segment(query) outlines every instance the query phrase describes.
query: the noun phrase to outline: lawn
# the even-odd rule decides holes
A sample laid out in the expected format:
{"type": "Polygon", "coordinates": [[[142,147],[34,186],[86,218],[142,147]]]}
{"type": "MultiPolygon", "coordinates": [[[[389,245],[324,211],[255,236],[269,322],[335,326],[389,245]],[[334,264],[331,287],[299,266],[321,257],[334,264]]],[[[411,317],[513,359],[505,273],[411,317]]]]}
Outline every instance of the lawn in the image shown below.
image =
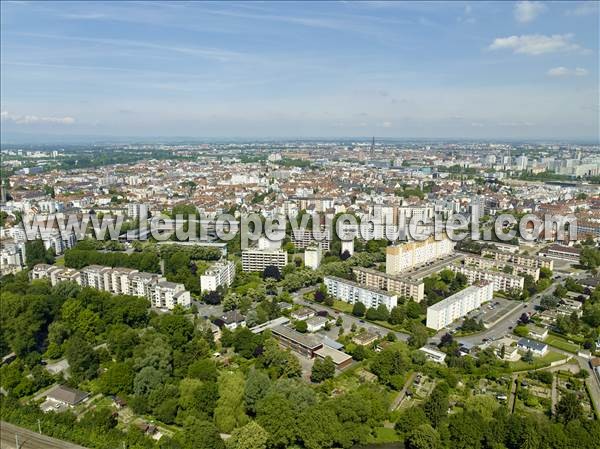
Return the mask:
{"type": "Polygon", "coordinates": [[[334,300],[333,306],[332,307],[337,310],[341,312],[351,314],[353,309],[353,305],[349,303],[342,301],[338,300],[334,300]]]}
{"type": "Polygon", "coordinates": [[[370,436],[369,441],[370,443],[379,444],[396,442],[400,441],[399,437],[393,428],[379,427],[375,429],[375,436],[370,436]]]}
{"type": "Polygon", "coordinates": [[[572,343],[565,339],[561,337],[553,335],[549,335],[544,342],[551,346],[555,347],[562,350],[574,353],[577,353],[580,348],[577,344],[572,343]]]}
{"type": "Polygon", "coordinates": [[[516,372],[521,371],[525,371],[542,368],[548,366],[552,363],[564,359],[568,356],[553,351],[549,351],[545,356],[541,357],[536,357],[532,363],[530,363],[520,360],[516,362],[509,362],[509,367],[511,371],[516,372]]]}

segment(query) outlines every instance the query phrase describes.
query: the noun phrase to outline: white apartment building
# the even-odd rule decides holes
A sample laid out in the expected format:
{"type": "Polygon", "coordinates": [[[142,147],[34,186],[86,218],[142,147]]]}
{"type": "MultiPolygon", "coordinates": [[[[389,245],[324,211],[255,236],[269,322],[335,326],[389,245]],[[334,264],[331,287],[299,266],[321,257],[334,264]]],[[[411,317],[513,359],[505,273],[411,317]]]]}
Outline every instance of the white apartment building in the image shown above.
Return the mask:
{"type": "Polygon", "coordinates": [[[465,254],[464,263],[467,266],[472,266],[483,269],[497,269],[501,270],[507,267],[511,268],[513,274],[530,275],[536,283],[540,279],[540,270],[537,266],[520,265],[510,262],[505,262],[491,258],[484,257],[480,257],[470,254],[465,254]]]}
{"type": "Polygon", "coordinates": [[[60,282],[67,281],[72,281],[84,287],[89,287],[115,294],[120,294],[144,297],[151,302],[152,307],[172,310],[177,304],[188,308],[191,304],[191,295],[185,288],[183,284],[168,282],[158,274],[146,273],[131,269],[123,268],[113,268],[96,265],[91,265],[79,270],[65,268],[44,264],[36,264],[30,273],[31,279],[41,279],[48,278],[53,286],[60,282]]]}
{"type": "Polygon", "coordinates": [[[452,254],[454,247],[454,242],[446,237],[436,240],[434,236],[422,241],[414,241],[386,247],[386,274],[396,274],[404,272],[414,267],[439,258],[452,254]]]}
{"type": "Polygon", "coordinates": [[[389,293],[385,291],[361,285],[355,282],[340,278],[331,276],[326,276],[323,280],[329,294],[345,302],[352,304],[358,302],[362,303],[368,308],[376,308],[382,304],[389,310],[397,306],[397,295],[389,293]]]}
{"type": "Polygon", "coordinates": [[[493,298],[493,283],[483,282],[478,285],[473,285],[427,308],[427,313],[426,326],[437,331],[447,326],[456,320],[467,315],[471,311],[481,306],[482,303],[489,301],[493,298]]]}
{"type": "Polygon", "coordinates": [[[287,252],[282,250],[266,251],[255,249],[250,249],[242,251],[242,270],[245,272],[261,272],[268,266],[275,266],[281,269],[288,263],[288,256],[287,252]]]}
{"type": "Polygon", "coordinates": [[[180,305],[184,307],[189,307],[191,304],[191,299],[190,292],[186,290],[183,284],[181,284],[165,281],[157,283],[154,287],[151,296],[152,307],[172,310],[175,306],[180,305]]]}
{"type": "Polygon", "coordinates": [[[304,262],[305,266],[315,270],[319,267],[322,257],[322,252],[321,248],[315,247],[310,247],[305,249],[304,256],[304,262]]]}
{"type": "Polygon", "coordinates": [[[228,287],[233,283],[235,276],[235,264],[231,261],[221,261],[212,265],[200,278],[201,291],[215,291],[219,286],[228,287]]]}
{"type": "Polygon", "coordinates": [[[522,290],[524,286],[524,278],[520,276],[510,274],[499,271],[489,270],[473,267],[461,265],[460,266],[452,265],[447,268],[456,273],[461,273],[466,276],[469,284],[473,284],[480,281],[490,281],[493,285],[494,291],[502,291],[507,292],[514,289],[522,290]]]}
{"type": "Polygon", "coordinates": [[[482,249],[481,256],[485,258],[491,258],[498,261],[509,262],[518,265],[532,267],[553,269],[553,260],[548,258],[524,255],[499,250],[487,249],[482,249]]]}
{"type": "Polygon", "coordinates": [[[419,302],[424,299],[424,282],[420,279],[418,280],[398,275],[390,275],[373,269],[360,267],[353,267],[352,271],[358,283],[365,286],[395,293],[402,297],[413,299],[414,301],[419,302]]]}
{"type": "Polygon", "coordinates": [[[301,249],[309,247],[313,245],[317,245],[324,251],[329,251],[331,242],[330,230],[327,228],[322,228],[316,236],[311,229],[300,229],[291,232],[291,240],[295,247],[301,249]]]}
{"type": "Polygon", "coordinates": [[[22,270],[26,263],[26,256],[25,245],[24,243],[5,240],[1,241],[0,256],[0,272],[2,275],[10,273],[14,273],[22,270]]]}

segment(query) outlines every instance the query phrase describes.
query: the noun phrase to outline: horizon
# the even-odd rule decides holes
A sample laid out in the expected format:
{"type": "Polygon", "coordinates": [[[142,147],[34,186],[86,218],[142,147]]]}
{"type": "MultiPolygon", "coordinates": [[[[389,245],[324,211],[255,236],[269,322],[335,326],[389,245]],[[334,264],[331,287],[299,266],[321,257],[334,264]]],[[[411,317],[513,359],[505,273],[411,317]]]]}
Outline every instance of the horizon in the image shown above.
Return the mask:
{"type": "Polygon", "coordinates": [[[1,2],[2,53],[1,107],[2,143],[48,141],[147,139],[338,139],[342,136],[376,136],[380,139],[423,139],[599,142],[599,31],[597,2],[438,2],[434,4],[411,2],[291,3],[71,2],[1,2]]]}

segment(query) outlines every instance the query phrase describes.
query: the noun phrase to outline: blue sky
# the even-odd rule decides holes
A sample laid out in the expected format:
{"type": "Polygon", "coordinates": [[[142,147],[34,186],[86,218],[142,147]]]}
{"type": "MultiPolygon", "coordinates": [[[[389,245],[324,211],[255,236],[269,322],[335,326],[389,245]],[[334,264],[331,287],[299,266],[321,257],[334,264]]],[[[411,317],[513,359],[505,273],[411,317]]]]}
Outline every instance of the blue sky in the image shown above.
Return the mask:
{"type": "Polygon", "coordinates": [[[580,139],[599,138],[599,2],[431,2],[307,2],[182,3],[170,2],[1,2],[1,106],[3,134],[38,134],[115,136],[270,137],[334,137],[338,136],[580,139]]]}

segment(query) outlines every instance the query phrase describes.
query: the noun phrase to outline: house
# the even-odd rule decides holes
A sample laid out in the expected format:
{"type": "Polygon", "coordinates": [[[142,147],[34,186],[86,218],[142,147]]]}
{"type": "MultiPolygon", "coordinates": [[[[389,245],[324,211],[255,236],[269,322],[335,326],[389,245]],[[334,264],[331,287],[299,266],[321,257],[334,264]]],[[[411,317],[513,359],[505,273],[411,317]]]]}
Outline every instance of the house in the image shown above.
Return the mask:
{"type": "Polygon", "coordinates": [[[225,312],[222,316],[215,321],[215,325],[216,324],[221,327],[225,327],[230,330],[234,330],[239,327],[246,325],[245,318],[240,312],[236,310],[225,312]]]}
{"type": "Polygon", "coordinates": [[[293,306],[291,303],[285,302],[281,301],[283,302],[278,302],[277,305],[281,311],[284,311],[289,310],[293,308],[293,306]]]}
{"type": "Polygon", "coordinates": [[[544,343],[528,339],[529,338],[522,338],[518,340],[517,345],[518,348],[524,351],[531,351],[534,355],[539,356],[544,356],[548,351],[548,345],[544,343]]]}
{"type": "Polygon", "coordinates": [[[528,334],[530,337],[534,339],[543,341],[548,335],[548,329],[538,326],[531,324],[529,324],[525,327],[527,327],[529,333],[528,334]]]}
{"type": "Polygon", "coordinates": [[[309,318],[314,317],[316,313],[315,310],[305,307],[300,309],[299,309],[291,313],[291,317],[296,320],[306,320],[309,318]]]}
{"type": "Polygon", "coordinates": [[[307,326],[307,331],[310,332],[316,332],[324,328],[329,320],[325,317],[321,316],[315,316],[306,320],[307,326]]]}
{"type": "Polygon", "coordinates": [[[362,332],[352,338],[352,342],[360,346],[368,346],[374,343],[379,337],[378,335],[373,333],[367,332],[362,332]]]}
{"type": "Polygon", "coordinates": [[[424,347],[419,348],[419,351],[423,352],[428,360],[438,363],[444,363],[446,356],[444,352],[424,346],[424,347]]]}
{"type": "Polygon", "coordinates": [[[492,342],[489,346],[494,350],[494,354],[499,358],[506,361],[517,361],[520,359],[520,355],[518,351],[518,347],[510,344],[515,340],[509,339],[503,339],[492,342]]]}
{"type": "Polygon", "coordinates": [[[89,397],[89,393],[85,392],[63,385],[59,385],[46,394],[46,398],[60,404],[65,405],[72,407],[84,401],[89,397]]]}

